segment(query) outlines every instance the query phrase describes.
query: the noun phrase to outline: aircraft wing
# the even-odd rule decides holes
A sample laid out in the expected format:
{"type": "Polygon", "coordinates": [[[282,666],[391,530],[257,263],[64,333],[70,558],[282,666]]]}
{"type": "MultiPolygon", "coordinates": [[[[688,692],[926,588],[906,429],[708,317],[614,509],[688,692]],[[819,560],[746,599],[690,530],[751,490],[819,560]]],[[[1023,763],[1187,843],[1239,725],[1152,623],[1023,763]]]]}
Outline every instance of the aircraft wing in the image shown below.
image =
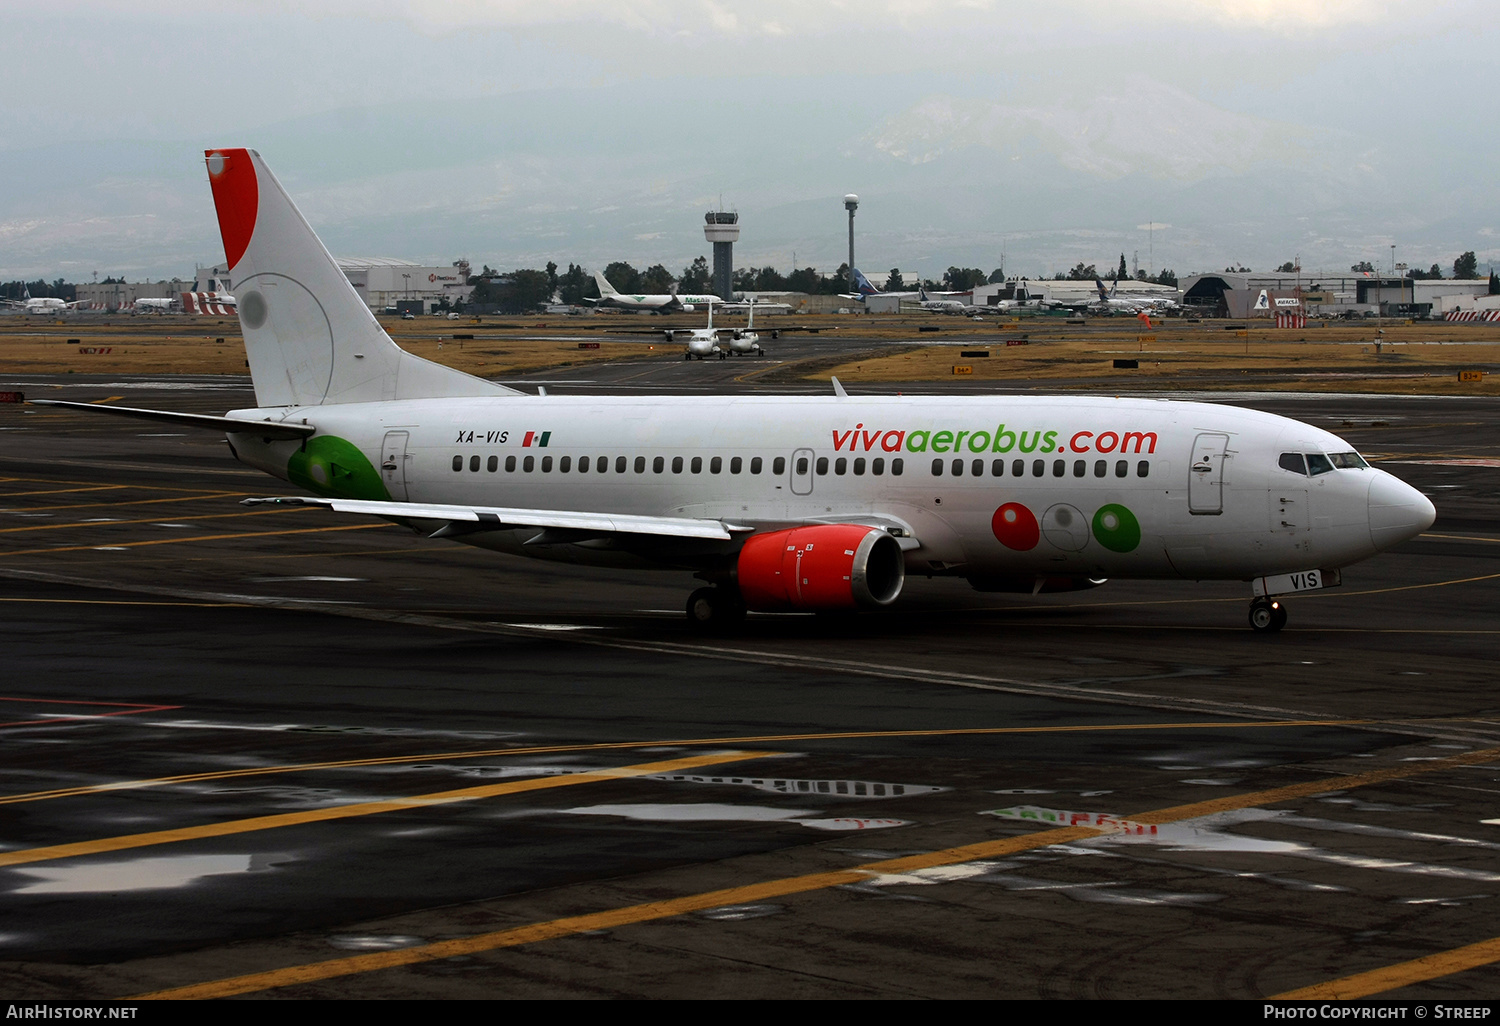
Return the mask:
{"type": "Polygon", "coordinates": [[[710,519],[549,510],[295,496],[244,499],[243,505],[295,505],[324,507],[339,512],[378,516],[390,519],[440,521],[445,523],[430,536],[441,537],[481,530],[535,528],[543,532],[532,544],[579,540],[579,536],[623,534],[730,541],[734,532],[749,532],[751,527],[710,519]]]}

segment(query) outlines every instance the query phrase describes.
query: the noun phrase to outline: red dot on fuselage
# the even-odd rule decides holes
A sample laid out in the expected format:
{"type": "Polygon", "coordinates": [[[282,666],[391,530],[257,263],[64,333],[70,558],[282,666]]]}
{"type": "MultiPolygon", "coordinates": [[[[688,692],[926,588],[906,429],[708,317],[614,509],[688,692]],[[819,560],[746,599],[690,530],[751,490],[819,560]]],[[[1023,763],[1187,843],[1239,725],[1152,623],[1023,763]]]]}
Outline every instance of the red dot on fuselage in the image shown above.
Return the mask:
{"type": "Polygon", "coordinates": [[[1008,548],[1019,551],[1029,550],[1036,546],[1040,537],[1040,527],[1035,515],[1025,506],[1019,503],[1012,502],[1001,505],[995,512],[992,518],[992,530],[998,540],[1008,548]]]}

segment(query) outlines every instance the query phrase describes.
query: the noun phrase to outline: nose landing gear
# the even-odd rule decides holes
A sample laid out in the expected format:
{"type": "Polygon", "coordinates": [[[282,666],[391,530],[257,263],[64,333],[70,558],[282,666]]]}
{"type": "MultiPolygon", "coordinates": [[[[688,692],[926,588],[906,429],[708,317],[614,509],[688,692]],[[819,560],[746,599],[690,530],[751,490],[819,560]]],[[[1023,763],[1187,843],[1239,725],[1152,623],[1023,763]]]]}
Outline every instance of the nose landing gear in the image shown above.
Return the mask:
{"type": "Polygon", "coordinates": [[[1286,608],[1278,600],[1262,597],[1252,601],[1249,611],[1249,624],[1254,632],[1270,634],[1280,631],[1286,624],[1288,618],[1286,608]]]}

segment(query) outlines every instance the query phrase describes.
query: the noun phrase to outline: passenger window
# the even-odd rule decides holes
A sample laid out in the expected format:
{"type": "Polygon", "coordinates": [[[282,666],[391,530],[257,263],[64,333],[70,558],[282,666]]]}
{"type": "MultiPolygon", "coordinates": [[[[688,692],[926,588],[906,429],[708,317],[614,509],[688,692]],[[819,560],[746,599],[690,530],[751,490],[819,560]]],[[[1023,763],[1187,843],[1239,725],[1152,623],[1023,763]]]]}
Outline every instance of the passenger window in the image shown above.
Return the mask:
{"type": "Polygon", "coordinates": [[[1281,469],[1306,476],[1306,465],[1303,455],[1299,453],[1281,453],[1278,459],[1278,465],[1281,469]]]}
{"type": "Polygon", "coordinates": [[[828,457],[818,457],[816,464],[816,473],[820,476],[825,476],[828,472],[828,457]]]}
{"type": "MultiPolygon", "coordinates": [[[[785,472],[786,462],[785,457],[776,457],[773,462],[773,475],[780,476],[785,472]]],[[[757,457],[752,459],[751,468],[751,474],[759,474],[761,469],[761,458],[757,457]]]]}
{"type": "Polygon", "coordinates": [[[730,459],[730,473],[735,475],[742,473],[743,462],[741,457],[736,456],[730,459]]]}
{"type": "Polygon", "coordinates": [[[856,458],[853,462],[853,473],[857,476],[864,476],[866,469],[866,462],[865,458],[856,458]]]}
{"type": "Polygon", "coordinates": [[[1025,475],[1025,460],[1017,459],[1013,461],[1011,469],[1012,476],[1021,477],[1025,475]]]}
{"type": "Polygon", "coordinates": [[[1074,461],[1073,470],[1073,476],[1077,478],[1081,478],[1085,476],[1086,472],[1086,461],[1080,459],[1074,461]]]}
{"type": "Polygon", "coordinates": [[[497,455],[491,455],[487,461],[487,470],[492,473],[497,471],[499,461],[497,455]]]}
{"type": "Polygon", "coordinates": [[[954,459],[952,462],[952,472],[953,476],[962,476],[964,471],[964,461],[961,459],[954,459]]]}
{"type": "Polygon", "coordinates": [[[553,463],[553,456],[543,456],[541,462],[541,468],[542,472],[547,473],[551,472],[553,463]]]}
{"type": "Polygon", "coordinates": [[[646,469],[646,461],[644,456],[637,456],[634,461],[634,472],[638,474],[644,473],[646,469]]]}
{"type": "Polygon", "coordinates": [[[984,461],[981,459],[974,459],[971,465],[971,475],[978,477],[983,476],[984,470],[984,461]]]}
{"type": "Polygon", "coordinates": [[[458,472],[462,470],[463,466],[463,457],[460,455],[455,455],[452,460],[452,467],[453,471],[458,472]]]}
{"type": "Polygon", "coordinates": [[[590,465],[590,457],[584,456],[579,458],[578,470],[580,473],[584,473],[588,472],[590,465]]]}
{"type": "Polygon", "coordinates": [[[904,458],[893,458],[891,465],[891,472],[893,476],[902,476],[904,469],[904,458]]]}
{"type": "Polygon", "coordinates": [[[931,467],[932,475],[935,476],[941,476],[943,473],[943,461],[940,457],[932,461],[931,467]]]}
{"type": "Polygon", "coordinates": [[[675,474],[680,474],[683,469],[684,462],[682,457],[678,456],[673,458],[672,463],[672,472],[675,474]]]}
{"type": "Polygon", "coordinates": [[[841,457],[835,460],[834,466],[835,474],[841,476],[846,475],[848,464],[847,458],[841,457]]]}
{"type": "Polygon", "coordinates": [[[722,457],[714,456],[710,462],[710,472],[713,474],[720,474],[722,471],[723,462],[722,457]]]}
{"type": "Polygon", "coordinates": [[[1333,464],[1325,455],[1318,453],[1310,453],[1306,455],[1310,477],[1333,471],[1333,464]]]}
{"type": "Polygon", "coordinates": [[[477,454],[470,457],[470,466],[469,468],[471,472],[476,472],[480,469],[481,459],[477,454]]]}
{"type": "Polygon", "coordinates": [[[1137,477],[1144,478],[1149,475],[1149,471],[1150,465],[1148,461],[1139,461],[1137,465],[1137,477]]]}
{"type": "Polygon", "coordinates": [[[505,470],[509,473],[515,471],[517,461],[515,455],[511,455],[506,457],[505,470]]]}
{"type": "Polygon", "coordinates": [[[1045,460],[1037,459],[1032,462],[1032,475],[1036,477],[1041,477],[1045,475],[1045,460]]]}
{"type": "Polygon", "coordinates": [[[1096,460],[1094,467],[1094,476],[1097,478],[1104,478],[1107,474],[1107,460],[1096,460]]]}
{"type": "Polygon", "coordinates": [[[871,461],[871,474],[877,476],[883,476],[885,468],[885,462],[884,458],[876,458],[871,461]]]}
{"type": "Polygon", "coordinates": [[[690,463],[690,471],[695,474],[700,474],[702,471],[702,457],[694,456],[690,463]]]}
{"type": "Polygon", "coordinates": [[[1115,467],[1115,476],[1118,478],[1124,478],[1128,476],[1128,461],[1124,460],[1117,460],[1115,467]]]}
{"type": "Polygon", "coordinates": [[[1052,472],[1054,477],[1060,477],[1064,476],[1066,468],[1066,461],[1061,459],[1053,460],[1053,465],[1052,472]]]}
{"type": "Polygon", "coordinates": [[[559,471],[563,473],[569,472],[571,465],[571,456],[565,456],[560,458],[559,463],[559,471]]]}
{"type": "Polygon", "coordinates": [[[796,473],[799,475],[806,475],[809,470],[809,462],[806,456],[798,459],[796,467],[796,473]]]}
{"type": "Polygon", "coordinates": [[[535,465],[535,456],[527,455],[523,461],[523,471],[527,473],[533,472],[535,465]]]}
{"type": "Polygon", "coordinates": [[[999,477],[1003,477],[1005,473],[1005,461],[1001,459],[992,460],[991,471],[992,476],[999,477]]]}
{"type": "Polygon", "coordinates": [[[659,474],[663,472],[665,467],[665,462],[664,457],[658,456],[654,458],[652,468],[654,473],[659,474]]]}

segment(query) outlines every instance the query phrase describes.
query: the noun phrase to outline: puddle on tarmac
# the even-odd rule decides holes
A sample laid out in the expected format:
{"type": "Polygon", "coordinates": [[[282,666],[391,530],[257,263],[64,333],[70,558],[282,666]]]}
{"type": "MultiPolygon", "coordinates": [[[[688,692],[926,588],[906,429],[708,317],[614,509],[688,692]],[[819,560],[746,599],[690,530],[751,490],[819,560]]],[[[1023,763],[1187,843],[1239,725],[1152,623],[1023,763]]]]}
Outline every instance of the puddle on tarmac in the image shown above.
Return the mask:
{"type": "Polygon", "coordinates": [[[386,951],[416,946],[426,943],[424,938],[408,935],[334,935],[327,938],[327,942],[335,948],[352,951],[386,951]]]}
{"type": "Polygon", "coordinates": [[[224,854],[143,858],[112,862],[18,868],[8,871],[31,881],[10,890],[10,894],[81,894],[168,889],[186,887],[206,877],[266,871],[290,859],[279,855],[224,854]]]}
{"type": "Polygon", "coordinates": [[[1223,896],[1210,893],[1180,893],[1128,887],[1118,881],[1066,882],[1044,880],[1008,871],[1026,863],[1021,860],[999,860],[966,863],[958,865],[927,868],[899,874],[873,874],[868,881],[849,888],[857,890],[903,885],[929,885],[967,881],[997,885],[1014,892],[1059,893],[1071,899],[1084,902],[1123,905],[1200,905],[1219,900],[1223,896]]]}
{"type": "Polygon", "coordinates": [[[1496,848],[1494,843],[1467,838],[1345,823],[1296,815],[1290,812],[1252,808],[1229,811],[1169,824],[1141,824],[1104,813],[1086,813],[1019,805],[982,814],[1061,826],[1093,826],[1103,831],[1098,837],[1069,842],[1072,847],[1104,847],[1120,845],[1153,845],[1166,851],[1268,854],[1282,854],[1349,867],[1495,883],[1500,882],[1500,873],[1435,865],[1418,861],[1349,855],[1309,844],[1230,833],[1228,828],[1244,823],[1275,821],[1285,825],[1323,831],[1355,833],[1435,843],[1496,848]]]}
{"type": "Polygon", "coordinates": [[[696,914],[701,918],[716,921],[739,921],[775,915],[787,911],[785,906],[773,904],[748,904],[726,906],[702,911],[696,914]]]}
{"type": "Polygon", "coordinates": [[[786,822],[824,831],[843,831],[887,828],[908,825],[909,821],[897,819],[876,819],[861,817],[818,817],[816,811],[714,803],[691,803],[687,804],[610,804],[555,810],[556,814],[619,817],[642,821],[667,822],[786,822]]]}

